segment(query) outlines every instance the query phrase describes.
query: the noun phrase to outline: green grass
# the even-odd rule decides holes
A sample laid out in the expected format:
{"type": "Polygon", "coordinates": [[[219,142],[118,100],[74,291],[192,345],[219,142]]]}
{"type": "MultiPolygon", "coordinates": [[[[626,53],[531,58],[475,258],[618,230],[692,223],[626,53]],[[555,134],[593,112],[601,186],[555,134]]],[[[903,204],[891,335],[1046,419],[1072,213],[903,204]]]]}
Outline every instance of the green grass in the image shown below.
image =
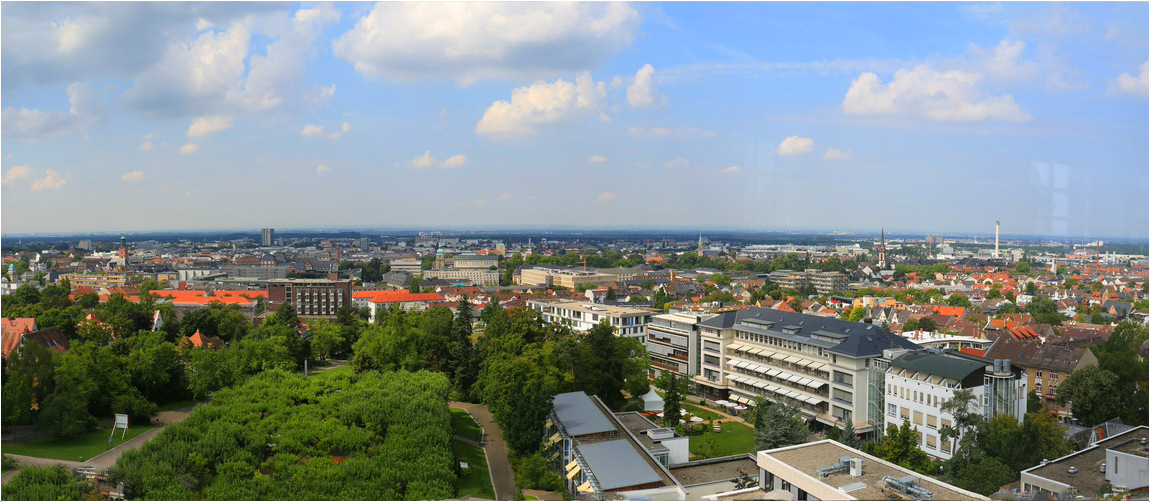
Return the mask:
{"type": "Polygon", "coordinates": [[[309,370],[308,377],[314,376],[319,374],[328,375],[338,375],[344,373],[352,373],[353,370],[350,364],[330,368],[318,370],[309,370]]]}
{"type": "Polygon", "coordinates": [[[495,500],[495,496],[491,481],[487,464],[483,449],[457,440],[453,440],[453,448],[457,461],[467,462],[470,466],[463,471],[458,482],[459,498],[471,495],[475,497],[495,500]]]}
{"type": "Polygon", "coordinates": [[[151,425],[131,425],[124,439],[121,440],[122,430],[118,430],[111,444],[107,441],[111,432],[110,428],[101,429],[68,438],[38,438],[20,441],[4,441],[3,446],[4,453],[71,461],[85,461],[104,452],[108,449],[119,445],[153,428],[151,425]]]}
{"type": "Polygon", "coordinates": [[[681,403],[681,407],[693,415],[701,417],[705,420],[720,419],[725,417],[715,412],[701,406],[685,402],[681,403]]]}
{"type": "Polygon", "coordinates": [[[483,432],[481,428],[476,422],[465,410],[457,408],[450,408],[452,416],[452,422],[454,434],[471,440],[477,442],[482,442],[483,432]]]}
{"type": "Polygon", "coordinates": [[[733,422],[722,422],[722,432],[716,433],[709,429],[702,434],[689,436],[689,444],[690,450],[693,455],[699,454],[699,447],[710,438],[714,438],[716,448],[715,457],[754,452],[756,447],[752,428],[744,424],[733,422]]]}
{"type": "Polygon", "coordinates": [[[524,500],[529,500],[529,501],[533,500],[536,501],[541,500],[536,497],[529,495],[524,495],[524,500]]]}

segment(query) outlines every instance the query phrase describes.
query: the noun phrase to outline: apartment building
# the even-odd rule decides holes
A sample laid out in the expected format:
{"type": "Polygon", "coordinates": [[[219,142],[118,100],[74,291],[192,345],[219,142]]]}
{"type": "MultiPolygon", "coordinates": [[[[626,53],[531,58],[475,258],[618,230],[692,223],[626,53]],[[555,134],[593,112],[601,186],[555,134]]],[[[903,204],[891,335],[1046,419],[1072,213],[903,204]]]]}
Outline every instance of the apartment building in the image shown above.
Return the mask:
{"type": "Polygon", "coordinates": [[[268,281],[268,298],[270,303],[269,308],[273,311],[286,302],[292,305],[299,316],[334,316],[339,308],[343,306],[350,306],[352,302],[351,281],[337,281],[326,279],[285,279],[268,281]]]}
{"type": "Polygon", "coordinates": [[[953,398],[955,391],[963,389],[971,390],[976,400],[974,412],[981,414],[988,420],[1001,415],[1013,415],[1020,423],[1026,412],[1026,381],[1022,369],[1011,366],[1008,360],[993,360],[953,351],[927,350],[906,351],[888,350],[886,356],[890,361],[885,373],[885,428],[891,425],[900,426],[906,419],[919,433],[919,448],[932,457],[946,460],[951,457],[958,438],[942,441],[940,432],[943,427],[954,424],[953,414],[941,411],[942,405],[953,398]]]}
{"type": "Polygon", "coordinates": [[[422,271],[423,278],[432,278],[463,281],[483,285],[498,285],[500,276],[498,270],[491,270],[487,268],[442,268],[422,271]]]}
{"type": "Polygon", "coordinates": [[[369,317],[368,322],[372,324],[376,323],[381,311],[397,306],[405,311],[420,310],[426,310],[433,302],[441,302],[446,299],[441,295],[436,293],[411,293],[403,288],[395,290],[363,290],[352,293],[352,300],[355,308],[360,309],[365,307],[369,309],[369,317]]]}
{"type": "Polygon", "coordinates": [[[835,291],[847,291],[849,286],[849,278],[840,272],[822,271],[815,269],[807,269],[802,272],[784,269],[770,273],[768,277],[782,288],[799,289],[808,285],[813,286],[819,294],[825,295],[835,291]]]}
{"type": "Polygon", "coordinates": [[[604,319],[609,319],[610,324],[617,329],[617,335],[639,338],[646,336],[646,327],[656,310],[598,304],[592,304],[585,301],[566,299],[537,299],[527,301],[528,307],[541,312],[545,321],[567,325],[578,331],[588,331],[604,319]]]}
{"type": "Polygon", "coordinates": [[[808,420],[841,428],[841,422],[851,420],[856,430],[866,434],[882,424],[881,419],[871,419],[870,415],[880,415],[882,407],[869,401],[882,399],[883,392],[871,389],[869,369],[881,362],[884,350],[893,348],[916,349],[917,345],[876,325],[764,308],[755,307],[732,312],[725,312],[698,323],[700,334],[700,374],[692,377],[701,395],[710,399],[726,399],[746,404],[761,396],[772,402],[786,402],[796,405],[808,420]]]}
{"type": "Polygon", "coordinates": [[[657,377],[664,371],[670,371],[684,377],[690,378],[699,374],[701,352],[699,346],[701,342],[698,326],[699,322],[714,317],[717,313],[697,312],[678,312],[674,313],[654,315],[647,325],[646,347],[651,359],[651,375],[657,377]]]}
{"type": "Polygon", "coordinates": [[[1046,409],[1056,414],[1061,423],[1070,423],[1073,416],[1071,403],[1059,404],[1057,400],[1057,392],[1059,384],[1065,381],[1071,372],[1084,367],[1098,364],[1098,358],[1087,348],[1050,344],[1026,343],[1010,338],[1001,337],[987,351],[985,357],[993,359],[1009,359],[1014,366],[1024,368],[1026,375],[1026,387],[1029,392],[1037,392],[1046,409]]]}
{"type": "Polygon", "coordinates": [[[393,272],[406,272],[415,275],[420,275],[422,272],[422,262],[417,256],[407,256],[402,258],[393,259],[389,261],[390,270],[393,272]]]}
{"type": "Polygon", "coordinates": [[[72,288],[80,287],[109,288],[119,286],[124,286],[128,284],[128,279],[127,275],[119,274],[66,274],[62,277],[67,279],[72,288]]]}
{"type": "Polygon", "coordinates": [[[517,283],[522,285],[551,287],[558,286],[574,289],[584,286],[590,287],[607,286],[617,281],[617,276],[598,272],[559,266],[522,266],[517,276],[517,283]]]}

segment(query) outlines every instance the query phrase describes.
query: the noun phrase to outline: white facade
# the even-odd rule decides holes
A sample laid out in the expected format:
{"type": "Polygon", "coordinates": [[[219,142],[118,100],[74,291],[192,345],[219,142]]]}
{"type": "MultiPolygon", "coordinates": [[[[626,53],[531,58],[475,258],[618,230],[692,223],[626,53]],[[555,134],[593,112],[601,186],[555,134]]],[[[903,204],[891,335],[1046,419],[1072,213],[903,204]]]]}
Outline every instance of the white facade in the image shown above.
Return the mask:
{"type": "Polygon", "coordinates": [[[545,321],[566,325],[577,331],[588,331],[605,319],[609,319],[610,324],[617,329],[616,335],[638,338],[644,337],[646,333],[645,328],[655,311],[644,309],[595,304],[574,300],[559,299],[555,300],[531,300],[527,302],[529,307],[541,312],[545,321]]]}

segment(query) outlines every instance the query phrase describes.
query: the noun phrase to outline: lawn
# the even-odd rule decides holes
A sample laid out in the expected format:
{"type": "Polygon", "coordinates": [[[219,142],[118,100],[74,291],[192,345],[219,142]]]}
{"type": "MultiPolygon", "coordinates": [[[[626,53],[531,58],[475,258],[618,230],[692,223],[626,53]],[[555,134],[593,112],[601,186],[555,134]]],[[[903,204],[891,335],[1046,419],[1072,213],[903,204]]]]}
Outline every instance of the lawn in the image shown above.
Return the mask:
{"type": "Polygon", "coordinates": [[[458,440],[453,440],[453,448],[457,461],[465,462],[470,465],[467,469],[463,469],[457,484],[460,498],[470,495],[480,498],[495,500],[495,496],[490,477],[485,455],[483,449],[458,440]]]}
{"type": "Polygon", "coordinates": [[[746,425],[734,422],[722,422],[722,432],[716,433],[710,430],[701,434],[689,436],[689,445],[692,455],[698,455],[700,446],[710,438],[714,438],[716,450],[714,457],[755,452],[755,443],[753,429],[746,425]]]}
{"type": "Polygon", "coordinates": [[[337,375],[343,373],[350,373],[354,370],[350,364],[343,365],[334,367],[320,370],[315,370],[309,371],[308,375],[309,377],[314,376],[319,374],[330,375],[337,375]]]}
{"type": "Polygon", "coordinates": [[[726,418],[715,412],[701,406],[684,402],[685,403],[681,403],[681,407],[693,415],[701,417],[705,420],[707,420],[726,418]]]}
{"type": "Polygon", "coordinates": [[[4,441],[3,446],[4,453],[71,461],[84,461],[100,454],[112,447],[117,446],[153,428],[151,425],[131,425],[124,439],[121,439],[122,430],[118,430],[111,444],[107,442],[112,429],[106,428],[67,438],[40,438],[18,441],[4,441]]]}
{"type": "Polygon", "coordinates": [[[465,410],[457,408],[450,408],[452,416],[452,423],[455,435],[469,439],[476,442],[482,442],[483,432],[481,428],[476,422],[465,410]]]}

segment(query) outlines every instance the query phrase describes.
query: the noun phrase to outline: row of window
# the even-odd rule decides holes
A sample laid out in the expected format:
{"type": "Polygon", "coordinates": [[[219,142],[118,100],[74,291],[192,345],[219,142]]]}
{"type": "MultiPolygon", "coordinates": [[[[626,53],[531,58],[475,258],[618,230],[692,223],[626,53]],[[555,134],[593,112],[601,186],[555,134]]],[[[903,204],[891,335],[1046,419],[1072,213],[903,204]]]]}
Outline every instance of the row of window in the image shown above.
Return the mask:
{"type": "Polygon", "coordinates": [[[938,395],[931,394],[887,383],[887,393],[891,396],[897,396],[903,399],[935,407],[939,407],[941,402],[946,400],[940,400],[938,395]]]}
{"type": "Polygon", "coordinates": [[[798,352],[820,356],[824,356],[824,348],[783,339],[776,337],[739,331],[736,331],[735,337],[746,340],[798,352]]]}
{"type": "Polygon", "coordinates": [[[914,425],[924,425],[928,428],[937,430],[940,426],[944,427],[952,425],[951,420],[942,417],[941,422],[938,417],[929,413],[925,414],[919,410],[912,413],[907,407],[899,407],[895,404],[887,403],[887,415],[892,418],[898,416],[899,420],[909,420],[914,425]]]}
{"type": "MultiPolygon", "coordinates": [[[[1048,374],[1050,375],[1050,380],[1056,382],[1058,379],[1058,371],[1052,371],[1048,374]]],[[[1040,379],[1043,377],[1042,373],[1043,373],[1041,369],[1036,369],[1036,378],[1040,379]]]]}

